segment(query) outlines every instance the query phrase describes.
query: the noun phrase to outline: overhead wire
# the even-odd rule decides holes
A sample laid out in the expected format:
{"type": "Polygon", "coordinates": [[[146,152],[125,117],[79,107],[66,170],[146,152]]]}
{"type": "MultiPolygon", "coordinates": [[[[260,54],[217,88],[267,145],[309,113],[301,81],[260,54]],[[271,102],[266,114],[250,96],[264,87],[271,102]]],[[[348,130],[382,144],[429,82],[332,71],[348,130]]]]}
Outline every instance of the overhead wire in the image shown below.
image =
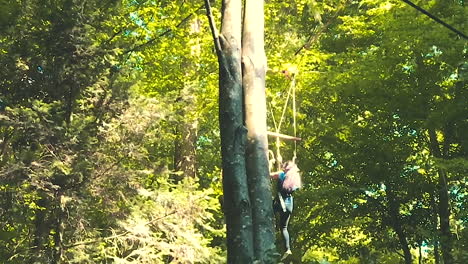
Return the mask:
{"type": "Polygon", "coordinates": [[[443,26],[457,34],[462,37],[468,40],[468,36],[466,35],[462,32],[456,29],[450,25],[440,19],[434,15],[430,13],[426,10],[418,6],[409,0],[401,0],[406,3],[420,12],[424,14],[443,26]]]}

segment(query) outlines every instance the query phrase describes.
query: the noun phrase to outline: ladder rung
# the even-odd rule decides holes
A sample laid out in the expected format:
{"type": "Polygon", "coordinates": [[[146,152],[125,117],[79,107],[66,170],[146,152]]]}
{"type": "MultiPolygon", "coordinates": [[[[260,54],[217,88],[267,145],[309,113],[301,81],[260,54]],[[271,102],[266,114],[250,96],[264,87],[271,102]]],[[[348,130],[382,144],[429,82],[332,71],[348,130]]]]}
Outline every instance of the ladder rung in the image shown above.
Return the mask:
{"type": "Polygon", "coordinates": [[[282,134],[274,132],[268,131],[267,130],[267,135],[276,137],[288,140],[290,140],[298,141],[303,140],[301,138],[287,135],[282,134]]]}

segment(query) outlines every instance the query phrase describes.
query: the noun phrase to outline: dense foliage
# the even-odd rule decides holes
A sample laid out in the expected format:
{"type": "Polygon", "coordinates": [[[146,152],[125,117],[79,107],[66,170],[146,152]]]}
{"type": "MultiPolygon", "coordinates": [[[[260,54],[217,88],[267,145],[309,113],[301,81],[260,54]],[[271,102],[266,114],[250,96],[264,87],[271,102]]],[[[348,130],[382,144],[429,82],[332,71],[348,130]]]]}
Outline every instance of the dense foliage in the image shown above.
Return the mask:
{"type": "MultiPolygon", "coordinates": [[[[202,1],[92,0],[85,1],[69,0],[41,1],[0,0],[0,168],[0,263],[225,263],[224,227],[222,211],[220,139],[217,118],[217,63],[202,1]]],[[[268,123],[272,131],[281,117],[289,86],[295,79],[297,108],[297,134],[304,139],[297,144],[298,163],[303,172],[304,188],[297,192],[291,227],[293,254],[290,258],[293,263],[466,263],[468,259],[468,181],[468,103],[468,48],[467,41],[399,0],[306,0],[288,1],[270,0],[265,2],[266,30],[268,123]]],[[[413,1],[465,33],[468,8],[461,0],[413,1]]],[[[281,133],[294,134],[292,107],[287,107],[281,133]]],[[[282,140],[281,153],[284,159],[292,158],[295,145],[282,140]]],[[[214,16],[219,16],[221,7],[217,0],[213,5],[214,16]]]]}

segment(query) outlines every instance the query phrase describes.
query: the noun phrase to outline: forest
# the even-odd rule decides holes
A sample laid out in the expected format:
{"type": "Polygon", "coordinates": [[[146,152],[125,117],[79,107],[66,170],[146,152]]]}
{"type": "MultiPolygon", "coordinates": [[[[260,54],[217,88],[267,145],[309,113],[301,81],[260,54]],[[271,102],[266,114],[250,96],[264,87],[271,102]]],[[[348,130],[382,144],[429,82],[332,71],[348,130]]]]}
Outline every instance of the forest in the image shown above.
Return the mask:
{"type": "Polygon", "coordinates": [[[0,264],[116,263],[121,264],[194,263],[425,264],[468,264],[468,7],[464,0],[156,0],[0,0],[0,264]],[[276,183],[269,174],[286,160],[294,160],[301,171],[302,187],[294,192],[294,208],[288,225],[292,254],[285,257],[284,240],[273,211],[276,183]]]}

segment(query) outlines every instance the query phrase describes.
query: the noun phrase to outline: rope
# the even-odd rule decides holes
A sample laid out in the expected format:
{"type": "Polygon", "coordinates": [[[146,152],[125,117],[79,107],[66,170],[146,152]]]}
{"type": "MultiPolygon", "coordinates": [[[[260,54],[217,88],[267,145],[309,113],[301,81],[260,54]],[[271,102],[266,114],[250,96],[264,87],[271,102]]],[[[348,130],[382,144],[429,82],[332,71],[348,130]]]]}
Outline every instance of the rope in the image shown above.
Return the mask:
{"type": "MultiPolygon", "coordinates": [[[[270,112],[273,119],[274,126],[277,134],[279,133],[281,128],[282,123],[284,119],[287,107],[289,102],[289,98],[292,97],[293,111],[293,123],[294,137],[298,136],[297,135],[296,122],[296,100],[295,96],[296,84],[296,74],[293,74],[291,82],[285,102],[282,110],[282,114],[279,123],[277,124],[272,111],[272,107],[270,102],[270,112]]],[[[280,169],[282,162],[282,157],[280,151],[280,142],[279,137],[276,137],[276,154],[277,152],[276,158],[278,170],[280,169]]],[[[294,146],[293,157],[292,161],[295,162],[297,155],[297,143],[294,139],[294,146]]]]}
{"type": "MultiPolygon", "coordinates": [[[[294,82],[295,81],[291,82],[290,88],[289,88],[287,96],[285,103],[283,107],[282,113],[277,130],[276,132],[279,133],[282,123],[283,122],[286,110],[289,100],[290,96],[294,86],[294,82]]],[[[294,78],[293,80],[296,78],[294,77],[292,78],[294,78]]]]}
{"type": "MultiPolygon", "coordinates": [[[[296,137],[296,100],[295,96],[296,82],[296,74],[293,75],[292,83],[293,91],[292,89],[293,105],[293,123],[294,137],[296,137]]],[[[294,164],[297,157],[296,153],[297,151],[297,143],[295,139],[294,141],[294,145],[293,160],[294,164]]]]}
{"type": "MultiPolygon", "coordinates": [[[[292,91],[294,86],[293,82],[292,82],[289,88],[287,96],[285,103],[283,107],[282,114],[277,127],[275,123],[275,126],[276,132],[279,133],[281,128],[281,126],[285,116],[286,110],[289,100],[292,91]]],[[[279,170],[281,169],[281,165],[283,161],[280,151],[280,142],[279,137],[276,137],[276,150],[277,156],[276,154],[277,168],[279,170]]]]}
{"type": "Polygon", "coordinates": [[[276,120],[274,116],[273,109],[271,102],[269,102],[270,110],[270,114],[272,118],[275,130],[276,131],[278,131],[278,127],[276,123],[276,120]]]}
{"type": "MultiPolygon", "coordinates": [[[[282,158],[280,154],[280,144],[279,139],[280,138],[276,137],[276,141],[275,143],[277,155],[278,156],[275,160],[275,156],[274,153],[270,150],[268,150],[269,154],[269,157],[271,154],[272,159],[269,158],[269,163],[270,173],[271,171],[272,166],[273,168],[275,162],[277,161],[277,168],[275,168],[279,171],[281,168],[282,158]]],[[[276,120],[274,116],[273,109],[273,108],[270,101],[269,103],[270,109],[270,114],[272,117],[275,130],[278,134],[279,129],[276,123],[276,120]]]]}
{"type": "Polygon", "coordinates": [[[272,169],[276,160],[275,161],[275,156],[273,152],[274,151],[268,150],[268,156],[269,170],[271,174],[272,170],[272,169]]]}

